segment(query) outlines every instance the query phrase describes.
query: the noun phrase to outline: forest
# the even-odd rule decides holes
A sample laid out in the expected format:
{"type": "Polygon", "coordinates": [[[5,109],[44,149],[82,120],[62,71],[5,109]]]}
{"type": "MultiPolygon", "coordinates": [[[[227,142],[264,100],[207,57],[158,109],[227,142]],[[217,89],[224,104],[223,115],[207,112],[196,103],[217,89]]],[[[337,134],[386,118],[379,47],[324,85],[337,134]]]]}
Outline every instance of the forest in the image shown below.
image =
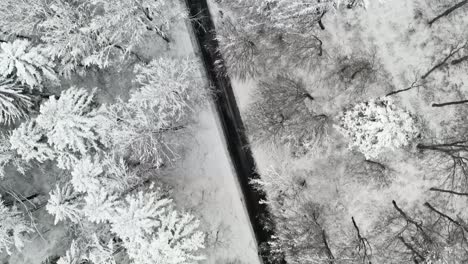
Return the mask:
{"type": "Polygon", "coordinates": [[[217,37],[228,74],[232,80],[260,177],[251,183],[266,194],[265,202],[271,214],[265,225],[273,231],[272,239],[260,246],[266,263],[308,264],[313,263],[468,263],[467,227],[468,167],[468,90],[467,86],[468,46],[468,1],[454,0],[319,1],[287,0],[216,0],[212,5],[217,27],[217,37]]]}
{"type": "Polygon", "coordinates": [[[7,264],[354,264],[451,264],[468,263],[468,86],[468,0],[208,0],[209,12],[190,15],[189,4],[198,1],[140,0],[0,0],[0,263],[7,264]],[[239,111],[248,144],[231,147],[217,107],[221,97],[200,50],[216,53],[215,77],[231,84],[237,105],[228,105],[239,111]],[[267,241],[259,241],[240,177],[248,177],[248,186],[263,197],[258,203],[269,211],[263,219],[255,219],[269,235],[267,241]],[[236,175],[232,147],[251,151],[255,164],[251,175],[236,175]],[[197,46],[195,27],[210,32],[212,47],[197,46]],[[208,19],[214,20],[214,29],[204,28],[208,19]]]}

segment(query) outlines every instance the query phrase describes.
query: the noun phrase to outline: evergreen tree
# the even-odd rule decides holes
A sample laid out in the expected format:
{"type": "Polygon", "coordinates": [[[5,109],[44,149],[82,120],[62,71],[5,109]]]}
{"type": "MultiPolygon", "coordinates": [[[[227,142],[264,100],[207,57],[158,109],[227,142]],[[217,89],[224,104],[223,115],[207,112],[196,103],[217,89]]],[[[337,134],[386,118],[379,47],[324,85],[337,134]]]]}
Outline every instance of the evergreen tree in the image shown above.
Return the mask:
{"type": "Polygon", "coordinates": [[[57,83],[58,79],[53,69],[55,65],[49,58],[44,55],[38,47],[33,47],[31,43],[27,40],[22,40],[18,39],[11,42],[0,43],[0,76],[7,78],[14,78],[23,84],[25,84],[33,88],[42,89],[42,85],[46,80],[57,83]]]}

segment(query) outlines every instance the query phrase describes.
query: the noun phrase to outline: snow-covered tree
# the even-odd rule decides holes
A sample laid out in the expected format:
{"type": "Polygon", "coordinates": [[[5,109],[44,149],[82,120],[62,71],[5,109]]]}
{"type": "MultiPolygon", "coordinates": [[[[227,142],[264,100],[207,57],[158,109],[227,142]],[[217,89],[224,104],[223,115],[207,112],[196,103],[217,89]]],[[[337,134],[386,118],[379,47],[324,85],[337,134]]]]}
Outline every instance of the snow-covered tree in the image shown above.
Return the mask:
{"type": "Polygon", "coordinates": [[[8,125],[14,123],[14,122],[27,117],[30,109],[33,105],[32,98],[28,95],[24,93],[24,88],[11,79],[0,79],[0,123],[8,125]]]}
{"type": "Polygon", "coordinates": [[[66,184],[61,187],[57,184],[55,189],[50,192],[50,197],[48,202],[46,206],[46,210],[51,214],[55,216],[55,220],[54,223],[56,224],[61,221],[69,220],[74,223],[78,223],[82,221],[82,211],[81,209],[82,205],[80,199],[70,184],[66,184]]]}
{"type": "Polygon", "coordinates": [[[62,92],[60,97],[51,96],[48,101],[42,104],[40,108],[40,113],[35,120],[28,121],[20,125],[17,129],[13,130],[10,140],[12,147],[27,161],[34,159],[41,163],[48,160],[57,160],[59,168],[70,168],[80,157],[84,157],[98,150],[99,149],[98,142],[100,139],[98,128],[100,124],[96,109],[94,109],[94,92],[90,93],[83,89],[73,87],[62,92]]]}
{"type": "Polygon", "coordinates": [[[102,32],[104,38],[113,43],[121,45],[128,50],[133,49],[142,39],[149,32],[153,32],[169,43],[169,32],[171,24],[177,20],[183,19],[189,17],[184,8],[177,1],[147,0],[121,0],[117,1],[105,0],[90,0],[95,4],[103,9],[103,14],[93,19],[93,26],[97,27],[99,32],[102,32]]]}
{"type": "MultiPolygon", "coordinates": [[[[222,24],[218,27],[216,38],[219,43],[219,51],[222,55],[227,65],[222,65],[227,67],[229,73],[241,79],[245,79],[248,77],[255,77],[264,66],[264,62],[262,59],[262,55],[264,50],[263,42],[259,41],[260,34],[258,34],[248,26],[243,24],[238,23],[229,18],[225,18],[222,24]]],[[[221,68],[220,71],[225,70],[221,68]]]]}
{"type": "Polygon", "coordinates": [[[123,240],[123,244],[127,251],[129,257],[137,263],[146,264],[172,264],[195,263],[199,260],[204,259],[197,252],[204,247],[205,236],[202,232],[198,230],[199,225],[199,221],[189,214],[180,214],[171,207],[171,200],[163,198],[156,192],[144,193],[141,192],[135,195],[131,195],[126,198],[126,203],[119,207],[117,217],[111,220],[112,224],[112,230],[123,240]]]}
{"type": "MultiPolygon", "coordinates": [[[[228,72],[236,77],[243,79],[254,77],[260,73],[266,71],[270,72],[275,69],[279,69],[283,66],[300,66],[311,67],[317,64],[317,59],[325,53],[322,40],[317,32],[314,28],[299,29],[286,27],[283,23],[278,24],[271,21],[271,19],[267,14],[256,9],[258,4],[257,1],[252,1],[248,6],[234,10],[236,16],[226,16],[222,21],[217,29],[217,39],[220,45],[219,50],[225,61],[226,67],[228,72]]],[[[231,1],[232,4],[237,1],[231,1]]]]}
{"type": "Polygon", "coordinates": [[[340,124],[344,133],[350,139],[349,147],[357,149],[364,154],[366,158],[371,159],[377,158],[381,153],[389,149],[393,150],[402,147],[409,145],[412,140],[419,134],[419,130],[415,120],[408,112],[402,109],[398,108],[390,98],[385,97],[358,104],[343,113],[340,119],[340,124]]]}
{"type": "Polygon", "coordinates": [[[199,67],[199,62],[193,59],[175,59],[163,57],[152,61],[147,65],[137,65],[135,68],[136,77],[135,81],[140,87],[130,94],[129,102],[139,107],[153,109],[158,118],[162,124],[172,124],[184,118],[195,110],[199,105],[205,101],[208,91],[200,74],[199,67]]]}
{"type": "Polygon", "coordinates": [[[55,65],[49,58],[44,55],[38,47],[34,47],[28,40],[22,40],[18,39],[11,42],[5,42],[0,44],[0,75],[6,78],[16,78],[18,81],[31,87],[40,89],[46,80],[57,83],[58,79],[53,68],[55,65]]]}
{"type": "Polygon", "coordinates": [[[52,160],[57,156],[53,149],[49,146],[44,138],[44,132],[41,127],[39,127],[35,121],[27,121],[22,123],[19,127],[12,131],[10,139],[11,148],[17,152],[24,160],[28,162],[32,160],[35,160],[39,162],[44,162],[48,160],[52,160]]]}
{"type": "Polygon", "coordinates": [[[171,200],[165,198],[161,198],[159,192],[151,192],[147,193],[139,192],[134,195],[130,195],[125,198],[125,203],[116,208],[117,213],[114,219],[108,219],[112,221],[112,230],[120,237],[125,240],[132,240],[138,237],[144,237],[146,234],[151,233],[151,230],[160,226],[160,218],[168,208],[167,207],[171,202],[171,200]]]}
{"type": "Polygon", "coordinates": [[[45,135],[49,144],[55,149],[61,151],[69,151],[73,153],[78,153],[84,155],[94,149],[98,148],[97,143],[99,136],[95,130],[98,125],[98,121],[95,117],[96,113],[93,103],[94,97],[94,91],[90,93],[84,89],[73,87],[62,92],[59,98],[52,96],[40,106],[40,113],[36,119],[37,124],[45,130],[45,135]]]}
{"type": "Polygon", "coordinates": [[[10,165],[14,166],[17,171],[23,174],[25,174],[25,172],[28,167],[28,166],[17,154],[13,149],[12,151],[11,145],[7,136],[5,135],[0,135],[0,180],[4,178],[5,176],[5,171],[6,167],[10,165]]]}
{"type": "Polygon", "coordinates": [[[89,156],[84,158],[77,162],[72,171],[71,174],[72,177],[70,181],[74,188],[78,192],[85,192],[92,191],[90,192],[98,191],[100,186],[100,182],[98,177],[104,173],[104,169],[101,163],[95,158],[89,156]]]}
{"type": "Polygon", "coordinates": [[[265,79],[259,83],[254,95],[255,101],[249,105],[246,115],[246,122],[249,133],[254,143],[274,143],[289,146],[293,152],[299,155],[304,154],[322,145],[327,138],[330,122],[326,116],[314,114],[309,108],[307,104],[313,104],[314,99],[302,82],[295,80],[292,76],[284,75],[280,75],[273,78],[265,79]]]}
{"type": "Polygon", "coordinates": [[[208,91],[199,75],[195,61],[188,59],[183,60],[164,58],[153,61],[147,66],[137,65],[136,70],[137,77],[136,81],[141,87],[131,93],[129,102],[119,101],[113,104],[102,107],[100,113],[107,118],[101,122],[101,134],[107,136],[103,140],[120,154],[135,161],[159,165],[173,160],[178,156],[174,150],[175,144],[174,138],[182,133],[190,122],[193,115],[207,99],[208,91]]]}
{"type": "Polygon", "coordinates": [[[118,153],[134,161],[153,164],[157,166],[172,161],[178,157],[175,151],[176,144],[174,138],[179,134],[183,133],[184,126],[177,124],[165,125],[154,110],[138,107],[138,106],[122,102],[118,102],[114,104],[107,106],[102,109],[107,121],[102,123],[104,127],[102,134],[106,136],[104,141],[111,146],[118,153]]]}
{"type": "Polygon", "coordinates": [[[129,0],[112,1],[108,0],[46,0],[42,1],[28,0],[6,0],[0,2],[0,16],[3,20],[0,24],[0,31],[13,36],[19,35],[29,37],[39,37],[45,44],[44,50],[52,57],[60,60],[61,72],[67,75],[76,70],[78,66],[85,66],[96,65],[101,68],[107,66],[123,53],[127,53],[134,50],[141,43],[145,36],[155,34],[168,41],[171,24],[180,19],[187,18],[187,13],[177,1],[129,0]]]}
{"type": "Polygon", "coordinates": [[[0,196],[0,253],[4,251],[8,254],[12,254],[13,247],[19,250],[21,250],[24,246],[23,236],[34,231],[30,224],[26,222],[22,213],[17,208],[13,207],[9,208],[4,205],[3,201],[0,196]]]}

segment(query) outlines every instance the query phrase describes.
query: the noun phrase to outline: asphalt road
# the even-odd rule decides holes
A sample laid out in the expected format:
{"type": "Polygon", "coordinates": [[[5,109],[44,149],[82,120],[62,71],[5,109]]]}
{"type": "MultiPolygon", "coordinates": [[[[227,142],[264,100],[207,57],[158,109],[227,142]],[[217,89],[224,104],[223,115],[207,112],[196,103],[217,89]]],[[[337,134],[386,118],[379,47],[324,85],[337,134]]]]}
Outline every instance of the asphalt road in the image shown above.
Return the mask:
{"type": "MultiPolygon", "coordinates": [[[[215,39],[215,27],[206,0],[185,0],[191,16],[198,19],[192,20],[192,25],[208,77],[215,90],[214,100],[227,144],[230,157],[234,166],[237,178],[241,187],[248,213],[255,235],[258,246],[263,245],[272,237],[272,232],[264,228],[265,223],[264,219],[268,219],[268,211],[266,205],[260,203],[261,200],[265,200],[265,195],[253,188],[249,183],[250,179],[259,177],[256,171],[256,166],[245,132],[244,125],[235,98],[231,84],[230,78],[220,68],[215,66],[215,62],[223,61],[221,55],[218,51],[218,43],[215,39]]],[[[269,252],[259,252],[262,258],[264,263],[269,263],[266,257],[270,253],[269,252]]]]}

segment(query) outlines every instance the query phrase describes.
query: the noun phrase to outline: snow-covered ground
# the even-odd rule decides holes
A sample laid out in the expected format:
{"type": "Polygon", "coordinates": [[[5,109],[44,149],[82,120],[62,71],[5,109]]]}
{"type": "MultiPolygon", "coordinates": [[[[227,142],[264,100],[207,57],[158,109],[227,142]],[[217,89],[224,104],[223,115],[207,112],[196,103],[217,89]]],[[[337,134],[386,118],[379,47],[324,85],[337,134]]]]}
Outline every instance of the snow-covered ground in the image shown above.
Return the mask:
{"type": "Polygon", "coordinates": [[[211,106],[200,114],[199,123],[195,128],[196,133],[191,140],[183,159],[173,171],[164,177],[164,181],[174,187],[174,195],[177,204],[184,205],[184,208],[190,210],[202,219],[202,226],[206,227],[208,247],[206,263],[220,264],[239,263],[252,264],[261,263],[257,254],[257,248],[252,229],[244,206],[244,202],[227,151],[214,108],[211,106]]]}

